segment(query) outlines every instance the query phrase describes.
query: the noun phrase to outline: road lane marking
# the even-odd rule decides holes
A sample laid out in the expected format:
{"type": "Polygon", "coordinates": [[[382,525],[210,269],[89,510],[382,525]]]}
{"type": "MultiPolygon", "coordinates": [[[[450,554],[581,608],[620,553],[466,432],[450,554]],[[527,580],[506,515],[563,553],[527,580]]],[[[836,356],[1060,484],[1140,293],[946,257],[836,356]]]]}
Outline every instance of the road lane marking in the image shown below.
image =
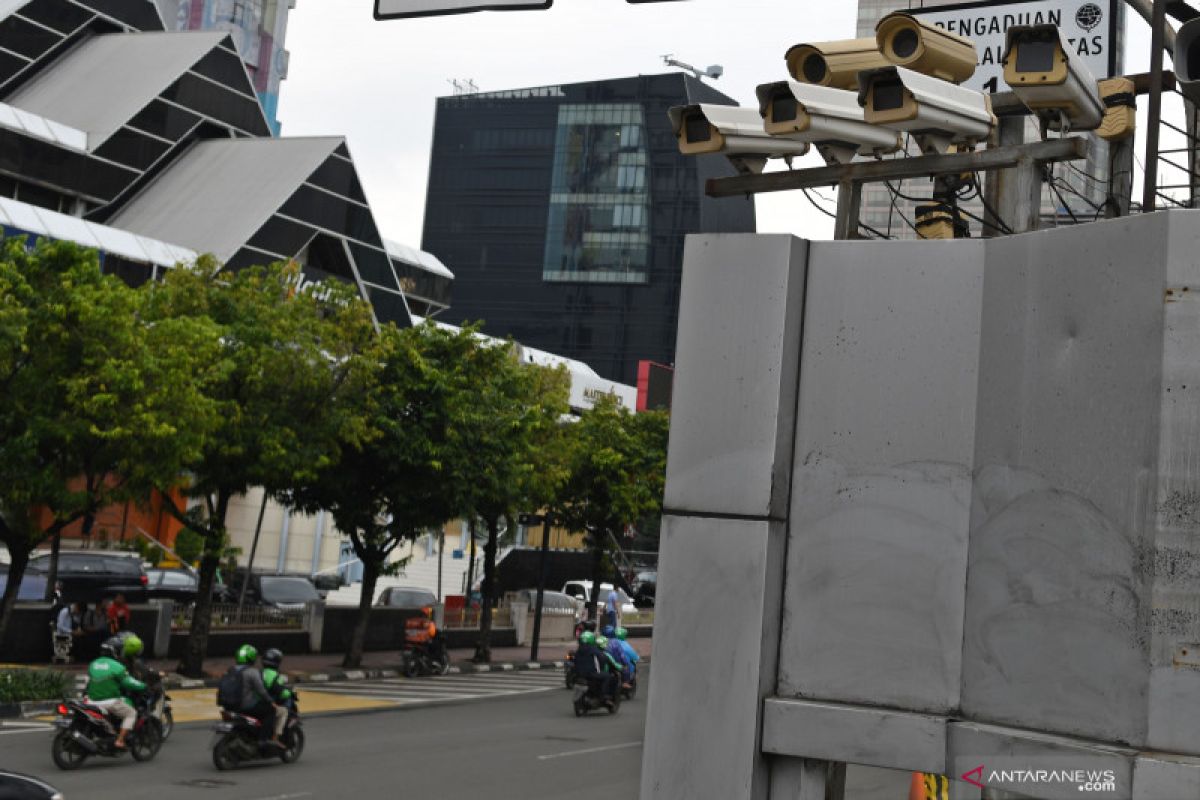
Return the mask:
{"type": "Polygon", "coordinates": [[[642,746],[643,741],[636,741],[627,743],[558,753],[538,756],[538,760],[547,760],[565,757],[569,757],[623,749],[628,749],[642,746]]]}
{"type": "Polygon", "coordinates": [[[52,725],[41,722],[19,722],[13,721],[0,723],[0,735],[10,735],[32,733],[42,733],[52,730],[52,725]]]}
{"type": "Polygon", "coordinates": [[[257,800],[293,800],[296,798],[311,797],[314,795],[310,792],[304,792],[302,793],[296,793],[276,795],[265,797],[255,799],[257,800]]]}

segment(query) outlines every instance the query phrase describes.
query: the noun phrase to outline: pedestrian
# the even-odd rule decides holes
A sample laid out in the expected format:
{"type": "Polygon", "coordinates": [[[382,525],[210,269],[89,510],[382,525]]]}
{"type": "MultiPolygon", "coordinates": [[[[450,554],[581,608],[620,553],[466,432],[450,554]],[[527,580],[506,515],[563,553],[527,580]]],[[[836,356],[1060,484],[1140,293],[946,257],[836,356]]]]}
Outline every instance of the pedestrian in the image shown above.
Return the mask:
{"type": "Polygon", "coordinates": [[[128,628],[130,619],[130,610],[123,593],[118,593],[107,610],[107,614],[108,630],[110,634],[116,634],[128,628]]]}
{"type": "Polygon", "coordinates": [[[614,587],[608,591],[605,603],[604,626],[611,626],[614,630],[620,626],[619,620],[620,602],[619,590],[614,587]]]}
{"type": "Polygon", "coordinates": [[[59,612],[56,621],[56,633],[63,636],[79,637],[82,633],[82,605],[76,602],[62,608],[59,612]]]}
{"type": "Polygon", "coordinates": [[[86,645],[86,649],[89,658],[98,653],[100,645],[109,635],[107,608],[109,601],[105,598],[97,602],[93,609],[86,610],[83,617],[83,627],[82,640],[86,645]]]}

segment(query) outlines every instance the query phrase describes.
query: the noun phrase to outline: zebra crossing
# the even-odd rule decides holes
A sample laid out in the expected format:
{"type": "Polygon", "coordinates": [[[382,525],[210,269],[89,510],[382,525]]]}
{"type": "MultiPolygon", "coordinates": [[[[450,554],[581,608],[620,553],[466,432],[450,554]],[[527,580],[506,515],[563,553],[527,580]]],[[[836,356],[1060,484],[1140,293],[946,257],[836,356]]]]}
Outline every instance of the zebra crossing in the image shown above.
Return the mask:
{"type": "Polygon", "coordinates": [[[316,692],[367,698],[400,706],[425,705],[537,693],[564,689],[563,673],[559,670],[520,671],[456,674],[408,679],[403,677],[350,681],[333,681],[317,684],[303,684],[297,688],[302,692],[316,692]]]}

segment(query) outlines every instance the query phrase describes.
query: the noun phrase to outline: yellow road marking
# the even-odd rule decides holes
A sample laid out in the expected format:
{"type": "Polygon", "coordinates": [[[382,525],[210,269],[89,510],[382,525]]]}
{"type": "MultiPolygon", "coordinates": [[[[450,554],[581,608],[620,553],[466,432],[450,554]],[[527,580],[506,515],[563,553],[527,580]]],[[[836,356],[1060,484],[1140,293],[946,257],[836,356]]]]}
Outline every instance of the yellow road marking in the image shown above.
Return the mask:
{"type": "MultiPolygon", "coordinates": [[[[168,690],[175,722],[179,723],[203,721],[217,721],[220,715],[216,705],[216,688],[211,688],[180,690],[168,690]]],[[[301,714],[394,707],[397,703],[384,699],[368,698],[325,692],[304,692],[302,687],[299,686],[301,714]]],[[[54,716],[45,716],[38,719],[53,720],[54,716]]]]}

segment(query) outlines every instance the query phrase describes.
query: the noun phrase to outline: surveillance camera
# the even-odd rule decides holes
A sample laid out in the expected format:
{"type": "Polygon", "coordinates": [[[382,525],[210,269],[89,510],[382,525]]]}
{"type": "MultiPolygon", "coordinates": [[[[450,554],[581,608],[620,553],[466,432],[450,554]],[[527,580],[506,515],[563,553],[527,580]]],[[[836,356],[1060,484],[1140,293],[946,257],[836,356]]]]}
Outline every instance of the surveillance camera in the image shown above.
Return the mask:
{"type": "Polygon", "coordinates": [[[696,104],[672,107],[668,112],[682,155],[724,154],[741,173],[761,173],[768,158],[784,158],[790,164],[791,158],[807,154],[809,143],[771,137],[764,131],[762,119],[756,109],[712,104],[696,104]]]}
{"type": "Polygon", "coordinates": [[[1014,26],[1008,30],[1004,62],[1004,78],[1024,105],[1040,117],[1053,129],[1093,130],[1099,127],[1104,119],[1105,107],[1100,95],[1097,80],[1067,41],[1058,27],[1052,24],[1026,26],[1014,26]]]}
{"type": "Polygon", "coordinates": [[[880,52],[874,39],[865,38],[810,44],[797,44],[788,50],[785,57],[790,75],[799,82],[844,89],[856,89],[858,72],[888,65],[887,61],[880,52]]]}
{"type": "Polygon", "coordinates": [[[987,138],[996,124],[989,97],[981,92],[962,87],[901,67],[892,66],[865,72],[860,77],[859,104],[865,108],[864,118],[867,123],[914,134],[924,153],[946,153],[952,145],[970,147],[987,138]]]}
{"type": "Polygon", "coordinates": [[[903,12],[895,12],[884,17],[876,26],[876,45],[888,63],[954,83],[960,83],[974,75],[978,59],[974,41],[957,35],[903,12]]]}
{"type": "Polygon", "coordinates": [[[856,155],[880,155],[897,151],[901,146],[900,135],[894,131],[867,124],[864,119],[864,112],[853,92],[794,81],[780,81],[757,86],[760,113],[764,120],[764,129],[769,134],[813,143],[829,164],[848,163],[856,155]]]}

